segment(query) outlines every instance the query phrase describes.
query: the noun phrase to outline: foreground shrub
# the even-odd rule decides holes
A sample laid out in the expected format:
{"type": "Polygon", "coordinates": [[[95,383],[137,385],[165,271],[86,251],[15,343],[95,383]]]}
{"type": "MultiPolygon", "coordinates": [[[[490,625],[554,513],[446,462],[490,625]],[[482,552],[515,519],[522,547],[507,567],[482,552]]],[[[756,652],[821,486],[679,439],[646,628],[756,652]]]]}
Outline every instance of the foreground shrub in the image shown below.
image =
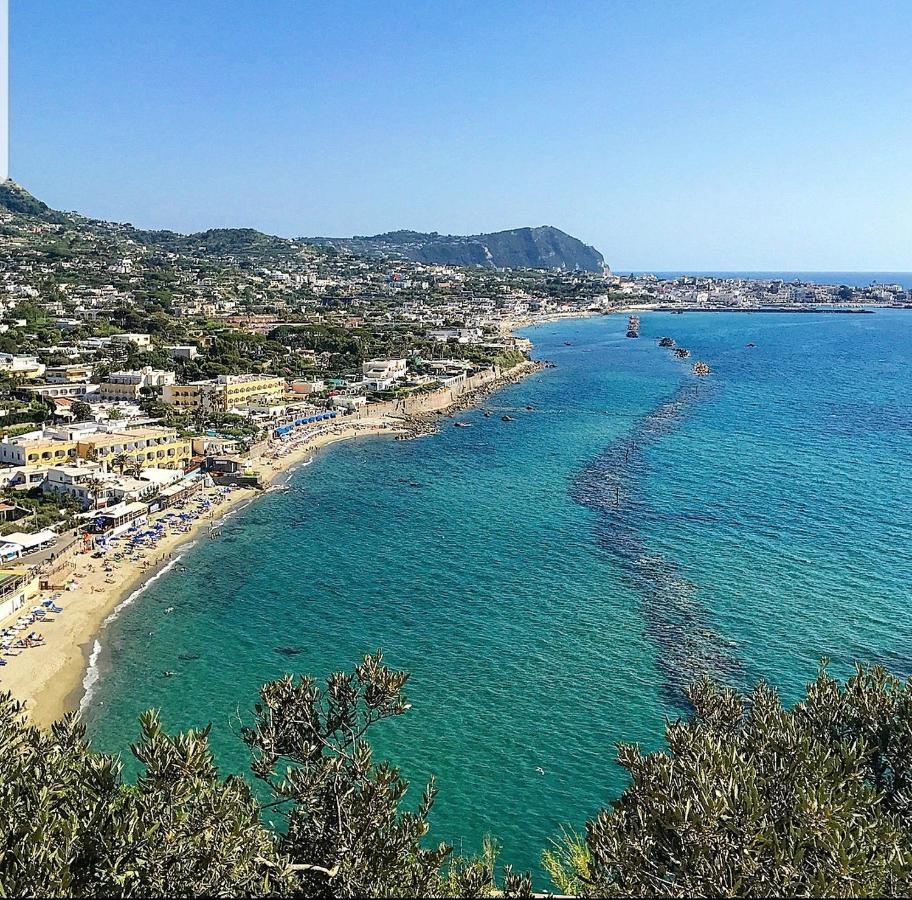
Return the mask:
{"type": "MultiPolygon", "coordinates": [[[[153,712],[141,717],[142,740],[131,749],[144,768],[134,785],[124,784],[118,759],[91,751],[76,716],[69,716],[46,733],[24,723],[21,706],[6,695],[0,702],[0,896],[338,896],[483,896],[493,893],[493,853],[471,860],[453,860],[448,845],[426,846],[429,813],[437,790],[430,783],[416,812],[399,811],[408,786],[394,767],[374,763],[366,735],[373,724],[408,710],[403,691],[408,675],[385,668],[380,655],[366,657],[354,672],[333,674],[322,689],[312,678],[286,678],[263,687],[253,726],[243,732],[254,755],[253,772],[267,786],[271,800],[262,806],[244,778],[218,776],[209,747],[207,730],[168,737],[153,712]],[[280,829],[266,824],[267,814],[285,819],[280,829]]],[[[528,894],[528,880],[505,872],[503,886],[508,895],[528,894]]]]}
{"type": "Polygon", "coordinates": [[[592,896],[848,896],[909,895],[912,890],[912,688],[878,669],[858,669],[844,686],[827,675],[825,668],[808,688],[806,698],[791,709],[784,709],[776,692],[762,682],[748,697],[701,681],[689,694],[695,712],[690,720],[667,725],[668,752],[644,755],[633,746],[619,745],[618,763],[630,773],[631,783],[619,800],[588,823],[585,838],[568,833],[542,858],[562,892],[592,896]]]}

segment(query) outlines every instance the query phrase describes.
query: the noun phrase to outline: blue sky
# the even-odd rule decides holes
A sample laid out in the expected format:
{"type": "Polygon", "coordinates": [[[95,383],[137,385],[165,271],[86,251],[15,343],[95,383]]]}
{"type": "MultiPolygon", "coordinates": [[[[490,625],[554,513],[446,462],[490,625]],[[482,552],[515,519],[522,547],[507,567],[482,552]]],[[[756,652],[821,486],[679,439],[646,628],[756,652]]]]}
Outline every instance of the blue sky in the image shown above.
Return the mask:
{"type": "Polygon", "coordinates": [[[552,223],[598,247],[615,269],[777,269],[912,270],[912,2],[764,1],[597,2],[308,2],[297,0],[11,0],[12,176],[53,206],[146,226],[190,230],[243,224],[286,235],[351,235],[401,228],[467,233],[552,223]]]}

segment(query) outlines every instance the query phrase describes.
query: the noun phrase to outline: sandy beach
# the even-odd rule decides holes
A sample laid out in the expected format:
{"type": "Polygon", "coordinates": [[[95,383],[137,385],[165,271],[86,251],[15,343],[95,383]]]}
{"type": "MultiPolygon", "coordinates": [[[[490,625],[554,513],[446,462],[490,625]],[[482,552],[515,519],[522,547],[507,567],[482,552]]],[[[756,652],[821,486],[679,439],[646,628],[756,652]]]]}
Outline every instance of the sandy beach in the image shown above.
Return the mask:
{"type": "Polygon", "coordinates": [[[0,688],[24,702],[31,722],[44,727],[69,712],[78,710],[86,691],[85,681],[97,640],[102,640],[105,621],[124,602],[175,561],[194,541],[219,539],[217,533],[209,534],[209,527],[234,510],[250,502],[319,449],[333,443],[364,436],[395,435],[421,436],[435,429],[435,418],[474,404],[483,397],[538,370],[537,364],[526,362],[476,388],[448,393],[443,403],[427,413],[367,416],[343,420],[257,447],[247,461],[247,470],[259,473],[262,488],[203,488],[184,504],[149,516],[148,529],[159,527],[161,536],[143,549],[130,553],[126,537],[117,542],[112,553],[102,559],[81,551],[74,556],[67,589],[42,592],[0,625],[0,629],[13,626],[33,609],[43,604],[55,604],[63,612],[55,613],[48,605],[48,615],[30,622],[18,635],[37,633],[41,639],[25,649],[10,649],[1,657],[6,663],[0,670],[0,688]]]}
{"type": "MultiPolygon", "coordinates": [[[[0,669],[0,689],[25,702],[30,721],[44,727],[67,713],[78,709],[84,693],[84,679],[91,654],[105,621],[122,602],[146,584],[197,540],[218,540],[217,534],[208,535],[208,527],[261,494],[262,489],[205,487],[184,505],[149,516],[149,526],[164,525],[163,536],[152,546],[112,563],[83,552],[74,555],[70,583],[65,591],[42,592],[0,625],[9,628],[27,611],[53,598],[61,613],[51,613],[21,633],[37,632],[43,640],[39,645],[4,653],[5,666],[0,669]]],[[[362,436],[393,435],[403,424],[391,419],[362,419],[356,422],[332,424],[314,432],[265,446],[249,460],[249,469],[259,471],[264,486],[278,479],[324,446],[362,436]]],[[[126,543],[125,538],[118,543],[122,549],[126,543]]]]}

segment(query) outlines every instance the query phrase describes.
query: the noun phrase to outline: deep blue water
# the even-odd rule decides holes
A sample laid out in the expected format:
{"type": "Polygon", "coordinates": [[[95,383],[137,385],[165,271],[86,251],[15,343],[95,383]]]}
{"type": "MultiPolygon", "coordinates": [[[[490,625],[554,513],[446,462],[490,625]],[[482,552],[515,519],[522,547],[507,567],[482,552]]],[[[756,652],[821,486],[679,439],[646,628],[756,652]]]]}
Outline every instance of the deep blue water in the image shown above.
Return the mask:
{"type": "Polygon", "coordinates": [[[642,316],[642,338],[626,340],[622,315],[531,328],[537,355],[558,365],[492,397],[490,419],[475,410],[460,415],[472,428],[443,427],[438,435],[409,443],[371,438],[330,449],[293,476],[291,493],[267,495],[228,522],[220,539],[204,540],[106,630],[98,690],[87,713],[97,747],[123,751],[136,736],[139,711],[157,705],[171,730],[212,722],[215,751],[225,770],[244,770],[248,758],[237,733],[261,683],[290,669],[322,676],[381,646],[390,664],[412,671],[410,714],[378,732],[378,753],[401,764],[414,783],[436,773],[441,791],[432,834],[476,851],[486,833],[502,841],[505,860],[530,869],[563,824],[579,827],[624,788],[613,759],[616,740],[661,747],[663,718],[681,714],[681,687],[703,672],[744,687],[765,676],[793,701],[827,654],[841,675],[857,660],[882,661],[901,675],[912,671],[912,485],[912,312],[880,311],[872,315],[651,314],[642,316]],[[714,368],[704,381],[655,343],[666,333],[714,368]],[[300,647],[294,658],[276,651],[300,647]]]}

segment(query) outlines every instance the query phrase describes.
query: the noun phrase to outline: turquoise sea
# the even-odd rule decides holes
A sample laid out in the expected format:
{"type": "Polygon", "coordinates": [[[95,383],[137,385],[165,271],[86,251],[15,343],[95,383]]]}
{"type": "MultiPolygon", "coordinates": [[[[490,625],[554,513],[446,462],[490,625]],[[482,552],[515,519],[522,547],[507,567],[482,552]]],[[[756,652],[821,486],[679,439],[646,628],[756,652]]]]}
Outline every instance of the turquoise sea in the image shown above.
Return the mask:
{"type": "Polygon", "coordinates": [[[660,748],[664,718],[682,714],[681,687],[703,671],[743,687],[765,676],[793,701],[825,654],[840,675],[856,660],[883,662],[900,675],[912,672],[912,313],[898,310],[863,314],[643,314],[641,339],[626,339],[623,315],[570,321],[530,328],[537,355],[557,365],[489,399],[490,419],[476,409],[459,415],[473,428],[442,427],[439,435],[411,442],[368,439],[331,448],[291,476],[291,492],[266,495],[227,522],[219,539],[204,539],[106,628],[87,719],[96,747],[123,752],[138,734],[137,715],[158,706],[170,730],[213,723],[213,745],[224,770],[245,770],[248,758],[238,735],[261,683],[290,670],[321,675],[354,664],[363,653],[382,647],[389,664],[410,670],[411,713],[377,732],[378,753],[399,763],[415,785],[436,773],[441,794],[433,816],[434,836],[475,851],[487,833],[503,843],[503,860],[536,869],[540,852],[565,824],[579,828],[625,786],[613,759],[617,740],[660,748]],[[655,343],[666,334],[694,352],[690,362],[678,361],[655,343]],[[693,359],[707,360],[715,373],[703,381],[689,374],[693,359]]]}

